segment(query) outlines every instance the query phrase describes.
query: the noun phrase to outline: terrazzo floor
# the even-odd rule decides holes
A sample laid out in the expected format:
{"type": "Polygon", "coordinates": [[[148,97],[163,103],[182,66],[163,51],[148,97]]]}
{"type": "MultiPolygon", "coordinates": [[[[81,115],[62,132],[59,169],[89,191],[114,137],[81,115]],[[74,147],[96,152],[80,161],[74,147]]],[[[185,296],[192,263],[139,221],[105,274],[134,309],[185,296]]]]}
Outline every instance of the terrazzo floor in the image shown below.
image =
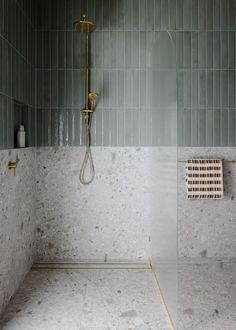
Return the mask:
{"type": "Polygon", "coordinates": [[[236,260],[226,260],[222,259],[217,261],[207,261],[204,263],[201,261],[197,263],[191,261],[187,264],[183,263],[178,265],[178,330],[188,329],[201,330],[236,330],[236,260]]]}
{"type": "Polygon", "coordinates": [[[59,269],[55,270],[35,269],[30,271],[16,295],[9,305],[0,322],[0,328],[3,330],[73,330],[83,329],[92,330],[124,330],[128,329],[147,330],[163,330],[172,329],[165,309],[163,305],[151,270],[146,269],[136,270],[118,269],[114,270],[106,269],[81,269],[65,270],[59,269]]]}

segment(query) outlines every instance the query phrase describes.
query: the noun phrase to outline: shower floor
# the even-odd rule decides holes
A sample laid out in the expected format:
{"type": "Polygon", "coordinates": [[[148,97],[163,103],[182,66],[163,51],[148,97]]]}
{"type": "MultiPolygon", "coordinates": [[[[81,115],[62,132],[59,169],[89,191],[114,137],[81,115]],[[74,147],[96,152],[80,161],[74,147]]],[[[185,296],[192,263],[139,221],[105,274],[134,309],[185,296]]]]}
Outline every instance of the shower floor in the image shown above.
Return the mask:
{"type": "Polygon", "coordinates": [[[152,271],[148,269],[75,269],[70,270],[60,269],[33,269],[27,276],[16,295],[9,305],[0,323],[0,328],[4,330],[43,330],[47,329],[54,330],[76,330],[80,329],[99,330],[104,330],[108,329],[115,330],[138,329],[143,330],[148,329],[157,330],[172,329],[167,313],[161,299],[152,271]]]}

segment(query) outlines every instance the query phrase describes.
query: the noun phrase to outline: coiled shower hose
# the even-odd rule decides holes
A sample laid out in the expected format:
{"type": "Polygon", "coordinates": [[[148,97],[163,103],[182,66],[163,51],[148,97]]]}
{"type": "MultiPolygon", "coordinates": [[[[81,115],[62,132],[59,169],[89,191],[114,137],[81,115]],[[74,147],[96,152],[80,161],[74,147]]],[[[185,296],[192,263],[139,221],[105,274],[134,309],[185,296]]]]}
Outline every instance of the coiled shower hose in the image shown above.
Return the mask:
{"type": "Polygon", "coordinates": [[[90,184],[93,180],[95,176],[95,170],[92,156],[91,149],[91,129],[92,117],[92,113],[88,114],[87,113],[85,119],[86,135],[86,146],[84,159],[81,167],[80,174],[80,182],[85,185],[86,185],[90,184]],[[86,180],[86,170],[89,165],[90,173],[91,176],[90,179],[86,180]]]}

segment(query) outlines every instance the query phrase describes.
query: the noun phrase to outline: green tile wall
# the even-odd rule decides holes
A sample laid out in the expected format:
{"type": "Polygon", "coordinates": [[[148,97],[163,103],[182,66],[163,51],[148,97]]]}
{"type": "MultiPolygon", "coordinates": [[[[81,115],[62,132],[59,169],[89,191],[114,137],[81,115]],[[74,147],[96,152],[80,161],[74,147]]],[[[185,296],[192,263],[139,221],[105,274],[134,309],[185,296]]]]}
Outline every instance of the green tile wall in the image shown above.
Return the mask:
{"type": "Polygon", "coordinates": [[[235,52],[236,0],[58,0],[38,0],[37,39],[37,135],[38,145],[84,145],[82,109],[84,105],[84,84],[83,80],[84,50],[83,35],[73,31],[73,21],[81,17],[81,13],[87,13],[90,20],[96,21],[97,29],[92,35],[91,78],[91,88],[101,93],[94,117],[92,130],[93,144],[100,146],[148,146],[155,145],[158,126],[155,111],[150,101],[150,52],[158,32],[169,30],[174,40],[176,47],[178,95],[178,144],[185,146],[231,146],[236,144],[235,87],[235,52]]]}
{"type": "Polygon", "coordinates": [[[28,108],[28,116],[29,120],[26,129],[31,146],[35,144],[35,132],[36,128],[35,121],[36,117],[35,110],[35,96],[36,92],[35,85],[35,68],[36,62],[35,58],[36,22],[36,2],[33,0],[0,0],[0,148],[13,148],[14,144],[14,105],[15,101],[25,104],[28,108]]]}

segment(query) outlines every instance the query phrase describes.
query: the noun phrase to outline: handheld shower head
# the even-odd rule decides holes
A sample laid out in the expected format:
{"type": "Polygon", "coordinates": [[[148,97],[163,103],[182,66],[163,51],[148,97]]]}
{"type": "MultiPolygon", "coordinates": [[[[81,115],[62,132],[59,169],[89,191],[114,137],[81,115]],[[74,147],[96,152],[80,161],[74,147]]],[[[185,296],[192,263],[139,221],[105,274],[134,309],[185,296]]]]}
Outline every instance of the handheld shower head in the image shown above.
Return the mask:
{"type": "Polygon", "coordinates": [[[88,96],[90,101],[91,102],[95,102],[99,95],[97,92],[91,91],[88,96]]]}

